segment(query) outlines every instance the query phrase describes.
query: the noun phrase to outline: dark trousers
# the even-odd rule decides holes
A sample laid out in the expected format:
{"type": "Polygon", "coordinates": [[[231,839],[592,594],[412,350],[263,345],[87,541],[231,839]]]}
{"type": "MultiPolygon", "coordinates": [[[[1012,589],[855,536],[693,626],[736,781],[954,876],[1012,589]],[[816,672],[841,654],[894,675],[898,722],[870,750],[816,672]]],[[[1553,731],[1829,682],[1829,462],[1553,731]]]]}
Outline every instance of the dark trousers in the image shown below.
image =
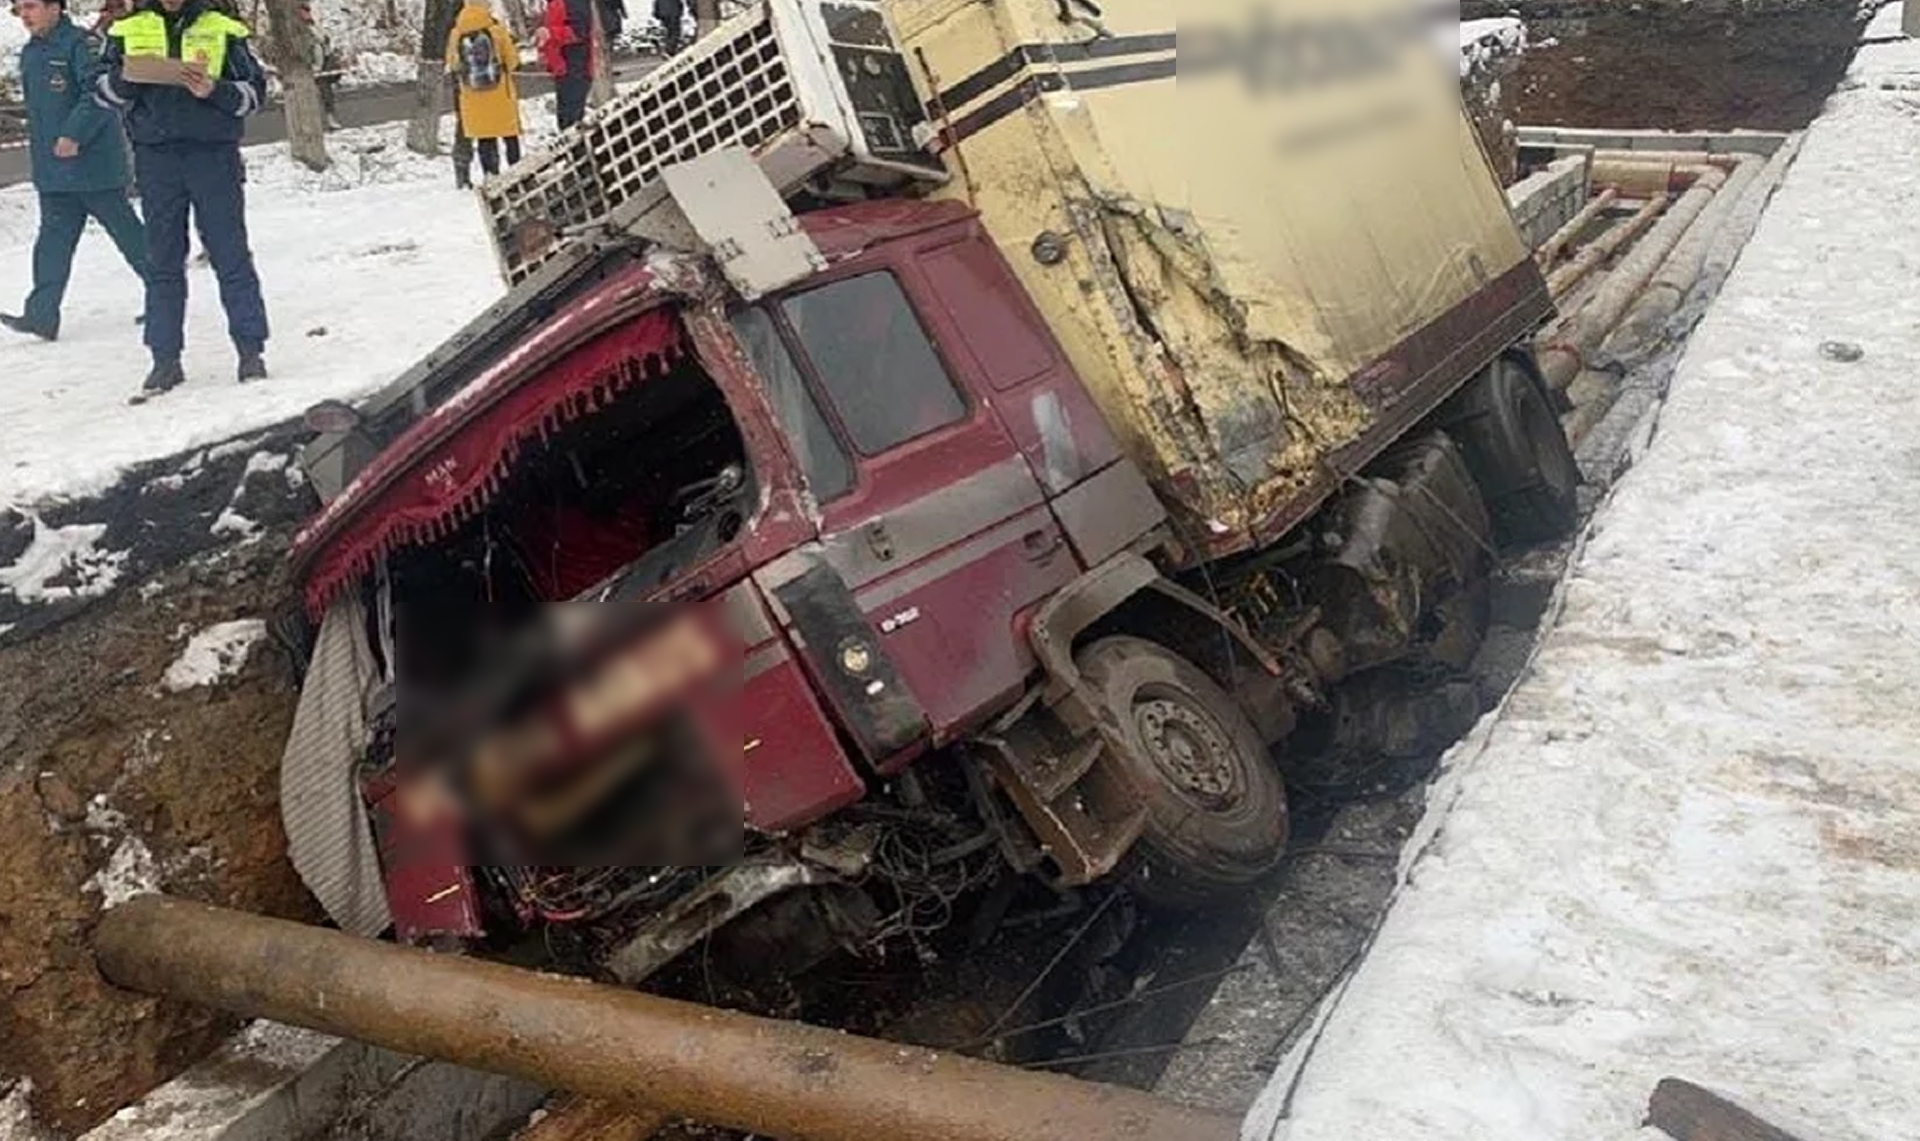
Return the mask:
{"type": "Polygon", "coordinates": [[[685,11],[682,0],[656,0],[653,11],[662,28],[661,49],[664,56],[671,57],[681,49],[685,11]]]}
{"type": "MultiPolygon", "coordinates": [[[[496,175],[500,172],[500,145],[503,140],[491,138],[474,140],[482,170],[489,176],[496,175]]],[[[517,164],[521,158],[521,140],[517,135],[504,138],[506,160],[508,167],[517,164]]]]}
{"type": "Polygon", "coordinates": [[[99,221],[137,276],[147,277],[147,248],[142,223],[122,190],[44,193],[39,196],[40,223],[33,253],[33,288],[25,304],[23,319],[35,329],[55,334],[59,331],[61,306],[70,278],[73,258],[89,217],[99,221]]]}
{"type": "Polygon", "coordinates": [[[568,65],[568,74],[556,79],[557,118],[559,129],[565,130],[580,122],[585,116],[586,107],[593,79],[586,72],[584,63],[577,68],[570,58],[568,65]]]}
{"type": "Polygon", "coordinates": [[[183,349],[187,289],[188,223],[190,213],[215,273],[231,339],[242,351],[260,351],[270,336],[260,284],[249,246],[245,221],[244,167],[238,145],[183,145],[168,147],[135,146],[137,174],[146,221],[148,261],[146,342],[156,361],[177,360],[183,349]]]}

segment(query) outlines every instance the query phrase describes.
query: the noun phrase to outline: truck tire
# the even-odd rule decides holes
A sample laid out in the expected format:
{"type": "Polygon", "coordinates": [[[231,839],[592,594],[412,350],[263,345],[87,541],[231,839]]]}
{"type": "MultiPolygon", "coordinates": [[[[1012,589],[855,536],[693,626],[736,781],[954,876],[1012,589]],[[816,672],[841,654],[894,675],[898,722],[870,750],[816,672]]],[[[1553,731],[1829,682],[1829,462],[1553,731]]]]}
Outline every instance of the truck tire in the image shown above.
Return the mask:
{"type": "Polygon", "coordinates": [[[1084,681],[1098,694],[1133,747],[1122,756],[1145,800],[1149,820],[1132,856],[1131,884],[1147,902],[1180,910],[1205,906],[1248,885],[1274,867],[1284,853],[1289,831],[1284,783],[1257,731],[1235,701],[1211,678],[1183,658],[1156,644],[1132,637],[1110,637],[1094,643],[1076,655],[1084,681]]]}
{"type": "Polygon", "coordinates": [[[1578,522],[1579,469],[1549,400],[1521,362],[1502,356],[1455,398],[1443,415],[1443,426],[1459,444],[1489,509],[1498,539],[1505,544],[1524,545],[1557,539],[1569,533],[1578,522]]]}

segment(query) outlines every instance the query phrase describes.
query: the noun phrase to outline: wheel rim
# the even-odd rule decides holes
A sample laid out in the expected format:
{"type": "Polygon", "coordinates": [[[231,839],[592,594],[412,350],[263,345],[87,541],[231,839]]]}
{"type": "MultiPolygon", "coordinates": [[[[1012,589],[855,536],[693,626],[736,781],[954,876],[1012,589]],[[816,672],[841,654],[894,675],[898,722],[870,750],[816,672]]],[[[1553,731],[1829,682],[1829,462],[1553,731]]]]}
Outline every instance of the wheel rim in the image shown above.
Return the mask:
{"type": "Polygon", "coordinates": [[[1231,736],[1210,715],[1176,690],[1146,689],[1135,699],[1132,714],[1144,751],[1171,788],[1190,801],[1210,811],[1226,811],[1244,800],[1246,789],[1231,736]]]}

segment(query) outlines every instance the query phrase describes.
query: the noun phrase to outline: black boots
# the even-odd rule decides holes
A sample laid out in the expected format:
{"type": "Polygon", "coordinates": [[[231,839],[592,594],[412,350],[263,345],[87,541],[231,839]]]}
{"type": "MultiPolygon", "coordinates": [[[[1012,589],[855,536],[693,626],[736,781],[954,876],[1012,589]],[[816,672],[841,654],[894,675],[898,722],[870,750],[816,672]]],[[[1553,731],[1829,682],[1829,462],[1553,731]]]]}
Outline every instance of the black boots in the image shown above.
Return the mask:
{"type": "Polygon", "coordinates": [[[252,349],[241,349],[238,366],[238,381],[243,384],[253,381],[266,379],[268,374],[262,350],[252,349]]]}
{"type": "Polygon", "coordinates": [[[185,376],[180,362],[177,358],[170,360],[156,360],[142,386],[143,394],[157,394],[166,392],[185,382],[185,376]]]}
{"type": "Polygon", "coordinates": [[[0,325],[17,333],[35,336],[42,340],[51,342],[57,340],[58,334],[57,329],[44,328],[30,323],[24,316],[8,314],[0,314],[0,325]]]}

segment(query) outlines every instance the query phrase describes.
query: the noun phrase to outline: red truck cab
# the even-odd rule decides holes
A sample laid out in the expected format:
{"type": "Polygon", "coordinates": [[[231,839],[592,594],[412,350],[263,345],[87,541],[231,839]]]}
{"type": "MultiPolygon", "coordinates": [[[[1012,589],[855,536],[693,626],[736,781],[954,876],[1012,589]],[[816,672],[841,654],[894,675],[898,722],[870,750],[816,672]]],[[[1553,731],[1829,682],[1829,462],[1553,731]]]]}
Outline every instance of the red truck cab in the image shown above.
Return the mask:
{"type": "MultiPolygon", "coordinates": [[[[740,723],[745,821],[762,834],[794,832],[866,796],[870,784],[977,729],[1020,697],[1039,670],[1024,624],[1038,605],[1112,556],[1153,539],[1165,518],[999,253],[966,208],[953,204],[880,202],[802,216],[831,268],[791,289],[743,307],[693,262],[660,258],[610,279],[405,432],[298,537],[294,561],[316,614],[343,590],[391,589],[395,684],[426,683],[474,668],[486,644],[467,636],[570,598],[699,601],[721,613],[742,647],[740,723]]],[[[483,922],[471,883],[478,859],[447,833],[423,845],[398,807],[401,782],[390,767],[369,779],[400,935],[478,935],[483,922]]]]}

